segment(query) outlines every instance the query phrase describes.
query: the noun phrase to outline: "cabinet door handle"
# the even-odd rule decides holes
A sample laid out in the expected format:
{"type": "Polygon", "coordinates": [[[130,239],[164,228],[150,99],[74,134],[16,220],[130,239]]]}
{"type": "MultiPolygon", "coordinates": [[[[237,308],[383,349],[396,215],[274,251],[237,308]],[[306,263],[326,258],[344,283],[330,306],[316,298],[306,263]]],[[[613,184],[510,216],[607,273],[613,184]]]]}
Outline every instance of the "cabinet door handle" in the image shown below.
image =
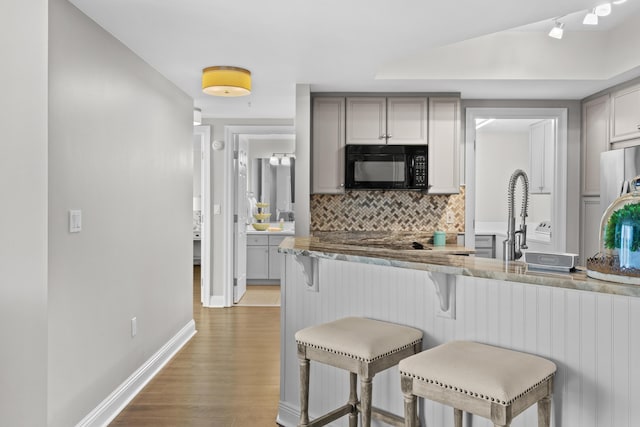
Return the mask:
{"type": "Polygon", "coordinates": [[[379,138],[380,140],[385,139],[386,139],[386,135],[381,135],[379,138]]]}
{"type": "Polygon", "coordinates": [[[638,130],[640,130],[640,124],[638,124],[637,127],[638,130]]]}
{"type": "Polygon", "coordinates": [[[391,136],[393,135],[389,134],[385,136],[389,139],[393,137],[391,136]]]}

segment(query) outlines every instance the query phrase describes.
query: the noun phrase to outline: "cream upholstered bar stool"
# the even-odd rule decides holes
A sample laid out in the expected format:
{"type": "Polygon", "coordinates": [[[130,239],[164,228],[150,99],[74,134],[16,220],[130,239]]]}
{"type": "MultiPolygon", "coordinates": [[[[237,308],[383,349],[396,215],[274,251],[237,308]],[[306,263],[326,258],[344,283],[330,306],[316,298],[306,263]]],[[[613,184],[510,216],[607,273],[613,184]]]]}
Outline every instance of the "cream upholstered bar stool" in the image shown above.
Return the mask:
{"type": "Polygon", "coordinates": [[[533,355],[468,341],[454,341],[433,348],[402,360],[399,364],[402,391],[404,396],[406,427],[414,427],[416,416],[416,397],[421,397],[453,407],[455,427],[462,427],[462,416],[464,411],[492,420],[494,426],[509,426],[513,418],[537,402],[538,410],[538,427],[549,427],[552,389],[556,366],[553,362],[533,355]]]}
{"type": "Polygon", "coordinates": [[[316,427],[325,425],[344,416],[349,415],[349,427],[356,427],[358,423],[358,413],[361,413],[362,427],[370,427],[372,416],[388,424],[396,426],[405,426],[403,417],[372,407],[372,380],[376,374],[397,364],[402,359],[421,351],[423,331],[409,327],[371,319],[356,317],[349,317],[302,329],[295,334],[300,365],[300,427],[316,427]],[[311,360],[349,371],[350,375],[350,389],[348,403],[310,422],[309,417],[309,381],[311,360]],[[358,401],[357,384],[359,375],[361,386],[361,402],[358,401]]]}

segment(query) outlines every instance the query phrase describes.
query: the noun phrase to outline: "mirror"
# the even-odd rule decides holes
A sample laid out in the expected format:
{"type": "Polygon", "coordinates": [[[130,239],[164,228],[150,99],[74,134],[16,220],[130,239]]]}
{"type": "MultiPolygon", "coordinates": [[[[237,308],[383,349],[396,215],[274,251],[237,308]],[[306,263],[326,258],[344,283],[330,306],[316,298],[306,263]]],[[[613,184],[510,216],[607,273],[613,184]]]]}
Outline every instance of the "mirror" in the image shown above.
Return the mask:
{"type": "Polygon", "coordinates": [[[285,222],[294,221],[295,167],[295,158],[289,158],[289,164],[282,164],[283,162],[273,165],[269,158],[257,158],[252,160],[250,191],[258,202],[262,202],[269,203],[270,207],[268,211],[272,214],[269,222],[277,222],[282,218],[285,222]]]}

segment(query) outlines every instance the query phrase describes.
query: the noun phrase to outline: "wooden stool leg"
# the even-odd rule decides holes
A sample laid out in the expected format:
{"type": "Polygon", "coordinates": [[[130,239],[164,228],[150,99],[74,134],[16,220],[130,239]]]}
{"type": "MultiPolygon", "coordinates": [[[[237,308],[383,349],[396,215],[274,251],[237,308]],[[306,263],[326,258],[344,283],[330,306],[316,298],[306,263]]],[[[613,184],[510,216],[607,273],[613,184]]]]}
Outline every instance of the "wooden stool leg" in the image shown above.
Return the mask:
{"type": "Polygon", "coordinates": [[[412,379],[407,377],[401,376],[401,389],[403,394],[404,402],[404,409],[405,427],[418,427],[417,418],[417,407],[416,403],[417,399],[415,395],[413,395],[412,390],[412,379]]]}
{"type": "Polygon", "coordinates": [[[455,408],[454,409],[454,427],[463,427],[463,411],[459,409],[455,408]]]}
{"type": "Polygon", "coordinates": [[[304,427],[308,425],[309,421],[308,404],[309,406],[309,387],[310,365],[309,359],[303,358],[299,359],[300,365],[300,422],[299,426],[304,427]]]}
{"type": "Polygon", "coordinates": [[[357,405],[358,401],[357,388],[357,374],[353,373],[350,373],[350,392],[348,404],[352,405],[352,411],[349,415],[349,427],[357,427],[358,421],[358,416],[357,405]]]}
{"type": "Polygon", "coordinates": [[[538,427],[550,427],[551,407],[551,400],[550,396],[548,396],[538,401],[537,405],[538,411],[538,427]]]}
{"type": "Polygon", "coordinates": [[[371,417],[372,395],[372,378],[361,377],[361,407],[362,427],[370,427],[371,423],[371,417]]]}

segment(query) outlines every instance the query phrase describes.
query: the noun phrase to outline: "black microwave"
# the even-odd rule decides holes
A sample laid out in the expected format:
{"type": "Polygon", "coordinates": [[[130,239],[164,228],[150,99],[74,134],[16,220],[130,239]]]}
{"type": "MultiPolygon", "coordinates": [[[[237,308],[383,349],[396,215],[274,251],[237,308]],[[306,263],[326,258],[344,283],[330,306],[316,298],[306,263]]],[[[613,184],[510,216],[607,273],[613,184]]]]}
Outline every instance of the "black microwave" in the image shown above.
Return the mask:
{"type": "Polygon", "coordinates": [[[428,189],[427,176],[427,145],[354,145],[348,144],[345,150],[345,189],[387,189],[410,190],[424,190],[428,189]]]}

